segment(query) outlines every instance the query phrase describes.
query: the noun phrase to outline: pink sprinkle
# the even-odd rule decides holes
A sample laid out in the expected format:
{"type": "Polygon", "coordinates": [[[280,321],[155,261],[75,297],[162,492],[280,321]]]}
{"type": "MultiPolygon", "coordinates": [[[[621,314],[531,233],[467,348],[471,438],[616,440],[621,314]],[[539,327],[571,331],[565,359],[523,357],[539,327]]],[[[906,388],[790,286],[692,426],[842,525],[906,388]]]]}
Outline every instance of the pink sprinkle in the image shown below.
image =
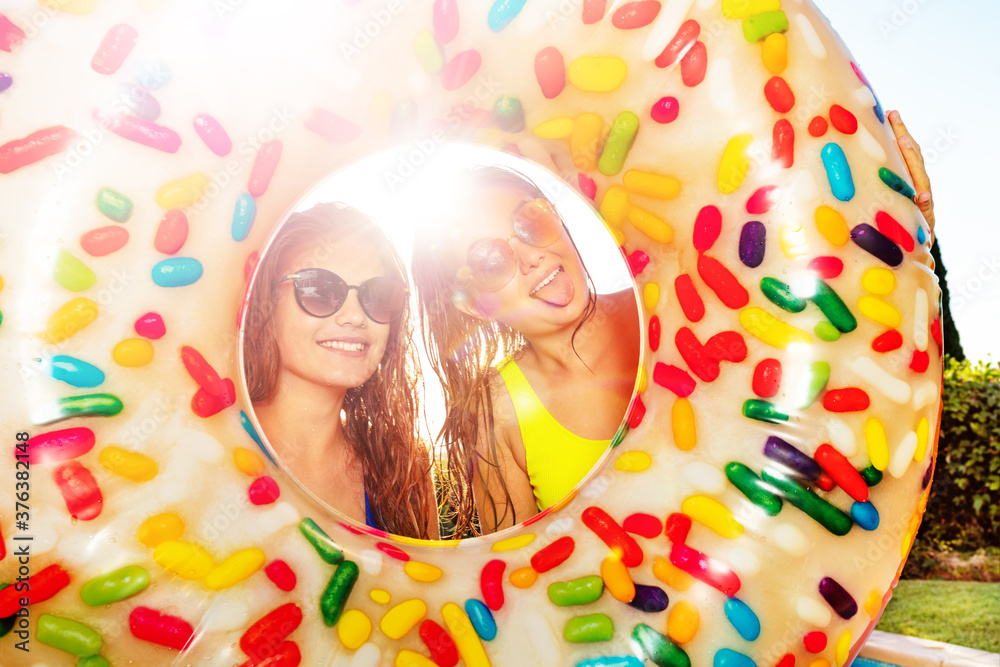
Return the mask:
{"type": "Polygon", "coordinates": [[[244,274],[245,282],[249,282],[250,278],[251,278],[259,260],[259,251],[253,251],[247,258],[244,265],[244,274]]]}
{"type": "Polygon", "coordinates": [[[651,110],[651,116],[656,123],[667,124],[672,122],[677,119],[679,112],[679,103],[676,98],[667,96],[659,99],[653,106],[651,110]]]}
{"type": "Polygon", "coordinates": [[[773,209],[777,205],[778,201],[776,192],[778,186],[764,186],[755,191],[751,196],[747,202],[746,207],[747,212],[753,215],[758,215],[766,213],[773,209]]]}
{"type": "Polygon", "coordinates": [[[21,29],[15,25],[4,15],[0,14],[0,50],[10,52],[16,47],[25,39],[26,33],[21,29]]]}
{"type": "Polygon", "coordinates": [[[636,250],[627,257],[628,266],[630,271],[634,277],[641,273],[646,267],[650,261],[648,254],[641,250],[636,250]]]}
{"type": "Polygon", "coordinates": [[[410,560],[410,556],[397,546],[383,542],[377,542],[376,547],[382,552],[395,559],[403,562],[407,562],[410,560]]]}
{"type": "Polygon", "coordinates": [[[442,72],[442,84],[446,90],[452,91],[460,88],[472,78],[480,68],[482,59],[478,51],[471,49],[457,54],[451,61],[446,64],[442,72]]]}
{"type": "Polygon", "coordinates": [[[119,24],[112,27],[107,33],[98,48],[92,59],[91,66],[94,71],[100,74],[112,74],[116,72],[133,49],[138,37],[137,30],[126,24],[119,24]]]}
{"type": "Polygon", "coordinates": [[[358,125],[327,110],[319,108],[314,108],[312,114],[304,123],[306,128],[335,143],[347,143],[356,139],[362,134],[362,128],[358,125]]]}
{"type": "Polygon", "coordinates": [[[653,378],[655,383],[668,389],[680,397],[687,397],[694,391],[696,384],[695,380],[684,370],[672,365],[668,365],[658,362],[654,369],[654,376],[653,378]]]}
{"type": "Polygon", "coordinates": [[[266,575],[280,590],[288,592],[294,589],[297,582],[297,578],[293,570],[282,560],[275,560],[266,566],[264,571],[266,575]]]}
{"type": "Polygon", "coordinates": [[[809,262],[808,268],[819,275],[822,279],[829,280],[838,277],[842,272],[844,268],[844,263],[840,258],[832,256],[825,256],[815,258],[809,262]]]}
{"type": "Polygon", "coordinates": [[[128,140],[168,153],[176,153],[181,144],[181,138],[175,131],[137,117],[123,114],[119,116],[111,117],[105,116],[101,118],[102,127],[106,126],[113,133],[128,140]]]}
{"type": "Polygon", "coordinates": [[[280,496],[280,490],[274,479],[268,476],[262,476],[255,480],[249,488],[248,493],[250,501],[255,505],[266,505],[275,502],[280,496]]]}
{"type": "Polygon", "coordinates": [[[254,197],[259,197],[265,193],[270,182],[282,153],[283,145],[280,140],[275,139],[264,143],[258,152],[249,178],[248,189],[249,194],[254,197]]]}
{"type": "Polygon", "coordinates": [[[212,152],[218,156],[226,156],[232,151],[232,142],[228,134],[219,122],[212,116],[205,114],[200,114],[194,118],[193,124],[196,131],[199,136],[212,152]]]}
{"type": "Polygon", "coordinates": [[[459,27],[459,16],[457,4],[457,0],[435,0],[433,8],[433,19],[434,37],[438,44],[444,45],[451,41],[457,34],[459,27]]]}
{"type": "Polygon", "coordinates": [[[594,179],[581,172],[582,173],[578,173],[578,186],[582,194],[592,200],[595,200],[597,189],[596,183],[594,179]]]}
{"type": "Polygon", "coordinates": [[[137,319],[134,325],[134,328],[137,334],[146,338],[154,340],[161,338],[165,333],[165,325],[160,315],[155,312],[149,312],[137,319]]]}

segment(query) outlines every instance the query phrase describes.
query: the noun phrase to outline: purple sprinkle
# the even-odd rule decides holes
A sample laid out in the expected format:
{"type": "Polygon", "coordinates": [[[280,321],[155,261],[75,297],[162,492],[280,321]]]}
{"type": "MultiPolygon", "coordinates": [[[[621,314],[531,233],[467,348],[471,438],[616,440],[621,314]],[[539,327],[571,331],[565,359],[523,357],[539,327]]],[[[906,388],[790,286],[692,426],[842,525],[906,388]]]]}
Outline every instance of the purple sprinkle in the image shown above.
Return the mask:
{"type": "Polygon", "coordinates": [[[739,244],[739,255],[742,262],[749,268],[756,268],[763,262],[765,254],[766,228],[764,224],[758,221],[752,221],[745,224],[742,229],[739,244]]]}
{"type": "Polygon", "coordinates": [[[893,267],[899,266],[903,260],[903,254],[900,248],[892,241],[876,229],[868,224],[859,224],[851,232],[852,240],[861,248],[886,264],[893,267]]]}
{"type": "Polygon", "coordinates": [[[857,603],[853,598],[837,581],[829,577],[822,579],[819,585],[819,591],[824,598],[842,619],[850,619],[857,613],[858,609],[857,603]]]}
{"type": "Polygon", "coordinates": [[[126,82],[118,86],[117,93],[118,99],[135,115],[147,121],[155,121],[159,116],[161,111],[160,104],[146,88],[137,84],[126,82]]]}
{"type": "Polygon", "coordinates": [[[764,451],[765,456],[798,473],[809,481],[814,481],[820,477],[821,470],[816,461],[777,436],[770,436],[765,444],[764,451]]]}
{"type": "Polygon", "coordinates": [[[631,607],[647,613],[658,613],[667,609],[669,602],[666,592],[658,587],[639,584],[635,584],[635,596],[632,601],[628,603],[631,607]]]}
{"type": "Polygon", "coordinates": [[[928,466],[924,474],[922,481],[922,490],[926,490],[931,481],[933,473],[934,467],[933,461],[928,466]]]}
{"type": "Polygon", "coordinates": [[[0,93],[10,88],[13,82],[13,79],[11,75],[7,73],[0,72],[0,93]]]}

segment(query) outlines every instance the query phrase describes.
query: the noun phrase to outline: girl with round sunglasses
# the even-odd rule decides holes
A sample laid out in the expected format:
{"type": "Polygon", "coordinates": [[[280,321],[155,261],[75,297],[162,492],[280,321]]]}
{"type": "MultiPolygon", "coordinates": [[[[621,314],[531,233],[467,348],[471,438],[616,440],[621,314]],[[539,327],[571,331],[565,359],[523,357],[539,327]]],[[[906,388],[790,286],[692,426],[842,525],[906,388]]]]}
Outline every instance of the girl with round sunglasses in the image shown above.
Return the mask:
{"type": "Polygon", "coordinates": [[[636,382],[640,350],[639,317],[633,289],[599,295],[558,212],[532,181],[510,169],[492,166],[474,168],[448,187],[468,201],[461,214],[449,216],[443,233],[418,232],[412,265],[428,356],[443,386],[447,414],[441,435],[452,481],[450,492],[458,535],[490,533],[527,519],[559,501],[594,467],[621,426],[636,382]]]}
{"type": "Polygon", "coordinates": [[[249,393],[257,417],[277,455],[300,482],[322,500],[352,519],[390,533],[427,540],[438,537],[437,516],[428,453],[418,442],[416,389],[420,382],[412,342],[405,269],[392,244],[379,227],[361,212],[339,203],[324,203],[289,217],[261,259],[247,307],[244,331],[244,364],[249,393]]]}

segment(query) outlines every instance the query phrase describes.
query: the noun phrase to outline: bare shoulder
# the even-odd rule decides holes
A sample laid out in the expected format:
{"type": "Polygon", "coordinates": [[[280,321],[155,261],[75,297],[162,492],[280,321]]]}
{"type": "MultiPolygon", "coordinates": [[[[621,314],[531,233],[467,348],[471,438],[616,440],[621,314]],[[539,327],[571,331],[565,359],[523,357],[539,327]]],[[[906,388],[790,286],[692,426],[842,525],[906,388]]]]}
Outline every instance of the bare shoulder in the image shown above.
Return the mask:
{"type": "MultiPolygon", "coordinates": [[[[493,419],[497,447],[501,449],[501,456],[511,455],[521,468],[523,466],[524,456],[519,424],[512,399],[505,383],[499,372],[495,369],[491,369],[489,378],[492,401],[493,419]]],[[[481,438],[477,445],[481,453],[485,455],[489,452],[490,444],[485,438],[481,438]]],[[[485,423],[481,420],[481,433],[486,434],[485,423]]]]}

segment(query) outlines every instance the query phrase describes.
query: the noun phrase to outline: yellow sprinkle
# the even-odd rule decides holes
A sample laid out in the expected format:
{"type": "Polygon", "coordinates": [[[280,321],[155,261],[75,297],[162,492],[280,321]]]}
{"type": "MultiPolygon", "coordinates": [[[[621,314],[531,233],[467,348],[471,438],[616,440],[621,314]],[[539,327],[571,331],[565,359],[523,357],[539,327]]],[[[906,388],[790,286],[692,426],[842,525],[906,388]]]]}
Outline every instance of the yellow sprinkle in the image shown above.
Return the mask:
{"type": "Polygon", "coordinates": [[[603,146],[604,121],[600,115],[593,113],[582,113],[576,116],[570,139],[570,147],[572,159],[575,167],[581,171],[592,171],[598,168],[598,157],[603,146]]]}
{"type": "Polygon", "coordinates": [[[342,614],[337,624],[337,634],[343,646],[349,650],[355,650],[367,642],[372,632],[373,624],[365,613],[357,609],[348,609],[342,614]]]}
{"type": "Polygon", "coordinates": [[[589,92],[609,92],[619,87],[626,78],[628,69],[624,60],[616,57],[594,57],[584,56],[576,59],[569,67],[567,72],[570,83],[581,90],[589,92]]]}
{"type": "Polygon", "coordinates": [[[574,122],[572,118],[568,117],[558,117],[544,122],[536,126],[533,130],[534,134],[543,139],[566,139],[572,134],[574,122]]]}
{"type": "Polygon", "coordinates": [[[456,548],[461,544],[461,540],[427,540],[399,535],[393,535],[393,540],[402,544],[417,545],[424,547],[429,546],[447,548],[456,548]]]}
{"type": "Polygon", "coordinates": [[[748,150],[753,142],[753,136],[747,133],[735,136],[729,141],[724,151],[720,164],[718,175],[718,188],[721,194],[728,194],[737,190],[744,181],[750,166],[750,158],[748,150]]]}
{"type": "Polygon", "coordinates": [[[2,277],[0,277],[0,290],[2,290],[4,282],[3,281],[2,277]]]}
{"type": "Polygon", "coordinates": [[[696,521],[704,525],[720,535],[728,539],[736,539],[743,534],[744,528],[729,509],[714,499],[701,495],[695,495],[685,499],[682,504],[682,512],[696,521]]]}
{"type": "Polygon", "coordinates": [[[838,667],[842,667],[847,661],[849,654],[852,636],[850,631],[846,631],[841,636],[836,643],[835,658],[838,667]]]}
{"type": "Polygon", "coordinates": [[[864,606],[866,614],[873,619],[877,616],[881,608],[882,602],[882,595],[877,591],[873,591],[868,597],[864,606]]]}
{"type": "Polygon", "coordinates": [[[640,395],[646,391],[648,376],[644,367],[640,367],[637,382],[637,391],[640,395]]]}
{"type": "Polygon", "coordinates": [[[901,558],[906,558],[906,557],[915,538],[921,519],[921,514],[918,512],[912,516],[901,546],[901,558]]]}
{"type": "Polygon", "coordinates": [[[524,589],[531,587],[537,579],[539,573],[529,566],[514,570],[510,575],[509,579],[511,584],[517,588],[524,589]]]}
{"type": "Polygon", "coordinates": [[[918,441],[914,459],[918,463],[923,461],[926,455],[929,442],[929,423],[926,417],[921,417],[916,430],[918,441]]]}
{"type": "Polygon", "coordinates": [[[779,75],[787,68],[788,62],[788,51],[787,40],[784,34],[780,33],[773,33],[764,40],[762,52],[762,61],[771,74],[775,75],[779,75]]]}
{"type": "Polygon", "coordinates": [[[176,513],[164,513],[149,517],[141,524],[137,532],[137,539],[144,545],[150,548],[154,548],[166,541],[178,540],[183,533],[185,526],[183,521],[176,513]]]}
{"type": "Polygon", "coordinates": [[[781,6],[780,0],[722,0],[722,12],[727,18],[734,19],[745,19],[760,13],[779,10],[781,6]]]}
{"type": "Polygon", "coordinates": [[[605,224],[606,229],[609,231],[616,246],[624,246],[626,242],[626,238],[623,231],[620,228],[605,224]]]}
{"type": "Polygon", "coordinates": [[[410,578],[420,582],[428,583],[436,581],[443,575],[443,571],[438,567],[418,561],[411,560],[406,562],[404,569],[405,572],[410,578]]]}
{"type": "Polygon", "coordinates": [[[679,196],[681,189],[681,182],[676,178],[655,173],[642,171],[634,169],[630,169],[624,174],[623,181],[624,186],[629,192],[662,200],[671,200],[679,196]]]}
{"type": "Polygon", "coordinates": [[[260,457],[254,452],[246,448],[240,447],[236,447],[233,453],[234,463],[237,469],[242,473],[255,478],[264,475],[266,471],[265,465],[260,457]]]}
{"type": "Polygon", "coordinates": [[[202,173],[198,172],[188,177],[171,182],[161,187],[156,196],[157,202],[164,209],[184,208],[192,205],[203,196],[209,185],[209,178],[202,173]]]}
{"type": "Polygon", "coordinates": [[[388,604],[391,600],[391,594],[387,591],[380,589],[373,589],[368,593],[371,599],[378,604],[388,604]]]}
{"type": "Polygon", "coordinates": [[[606,192],[601,201],[600,208],[600,212],[605,222],[616,227],[621,227],[628,213],[629,206],[628,195],[626,189],[620,186],[612,186],[606,192]]]}
{"type": "Polygon", "coordinates": [[[39,0],[39,6],[62,11],[68,13],[78,15],[87,15],[94,11],[96,0],[39,0]]]}
{"type": "Polygon", "coordinates": [[[649,211],[634,206],[629,209],[627,217],[634,227],[652,240],[662,243],[670,243],[673,238],[673,228],[665,221],[649,211]]]}
{"type": "Polygon", "coordinates": [[[829,661],[823,658],[818,658],[809,663],[809,667],[830,667],[829,661]]]}
{"type": "Polygon", "coordinates": [[[394,662],[394,667],[437,667],[435,662],[419,653],[408,649],[403,649],[398,653],[394,662]]]}
{"type": "Polygon", "coordinates": [[[427,29],[418,32],[414,40],[414,50],[421,67],[430,75],[436,74],[442,70],[444,65],[444,59],[440,47],[435,40],[431,30],[427,29]]]}
{"type": "Polygon", "coordinates": [[[606,587],[613,597],[622,602],[627,603],[631,602],[635,596],[635,586],[627,568],[618,556],[613,555],[605,558],[601,565],[601,576],[606,587]]]}
{"type": "Polygon", "coordinates": [[[252,547],[241,550],[230,556],[217,566],[206,576],[204,584],[207,589],[217,591],[229,588],[247,579],[263,566],[266,560],[266,554],[259,548],[252,547]]]}
{"type": "Polygon", "coordinates": [[[668,617],[667,625],[668,637],[676,643],[683,644],[690,642],[696,634],[700,625],[700,615],[696,607],[690,602],[685,599],[675,604],[668,617]]]}
{"type": "Polygon", "coordinates": [[[862,286],[867,292],[878,295],[887,295],[893,292],[896,287],[896,280],[894,272],[888,269],[881,267],[876,267],[867,270],[862,277],[862,286]]]}
{"type": "Polygon", "coordinates": [[[199,580],[205,578],[214,568],[215,564],[210,554],[200,546],[189,542],[178,540],[169,540],[161,542],[155,549],[153,558],[162,568],[184,579],[193,580],[199,580]]]}
{"type": "Polygon", "coordinates": [[[522,548],[533,542],[536,536],[529,533],[501,540],[493,544],[491,548],[494,552],[510,551],[522,548]]]}
{"type": "Polygon", "coordinates": [[[780,229],[779,236],[780,245],[785,256],[790,259],[795,259],[806,254],[809,250],[807,237],[804,228],[800,225],[782,225],[780,229]]]}
{"type": "Polygon", "coordinates": [[[902,323],[902,317],[899,311],[894,307],[888,303],[876,297],[866,295],[859,298],[858,303],[858,309],[864,316],[871,320],[890,328],[899,328],[902,323]]]}
{"type": "Polygon", "coordinates": [[[878,470],[883,471],[888,466],[889,458],[889,450],[886,433],[882,422],[876,418],[872,417],[867,419],[865,424],[864,433],[867,446],[867,450],[871,464],[878,470]]]}
{"type": "Polygon", "coordinates": [[[443,620],[457,647],[459,652],[467,667],[490,667],[490,663],[480,639],[472,625],[466,613],[456,603],[448,602],[441,609],[443,620]]]}
{"type": "Polygon", "coordinates": [[[740,323],[748,332],[769,345],[781,349],[785,349],[792,344],[811,344],[812,340],[807,333],[775,318],[761,308],[751,307],[740,312],[740,323]]]}
{"type": "Polygon", "coordinates": [[[649,282],[644,285],[643,292],[643,302],[647,310],[651,311],[655,309],[660,296],[660,290],[658,284],[654,282],[649,282]]]}
{"type": "Polygon", "coordinates": [[[142,454],[113,446],[105,447],[100,453],[99,460],[103,467],[113,473],[135,482],[145,482],[154,478],[159,470],[155,461],[142,454]]]}
{"type": "Polygon", "coordinates": [[[671,422],[674,442],[677,447],[684,451],[690,451],[697,443],[696,428],[693,407],[687,398],[678,398],[672,407],[671,422]]]}
{"type": "Polygon", "coordinates": [[[427,605],[421,599],[410,599],[396,605],[387,611],[380,622],[380,627],[383,633],[391,639],[398,640],[408,633],[427,613],[427,605]]]}
{"type": "Polygon", "coordinates": [[[116,363],[124,367],[140,367],[145,365],[152,361],[154,354],[154,348],[147,340],[139,338],[131,338],[120,342],[113,348],[113,358],[116,363]]]}
{"type": "Polygon", "coordinates": [[[54,344],[74,336],[96,319],[98,312],[97,304],[89,298],[79,297],[69,301],[56,311],[49,319],[46,331],[43,335],[47,343],[54,344]]]}
{"type": "Polygon", "coordinates": [[[820,206],[815,213],[815,219],[817,227],[820,232],[831,244],[839,247],[844,245],[849,241],[850,237],[849,229],[845,220],[841,214],[832,208],[827,206],[820,206]]]}
{"type": "Polygon", "coordinates": [[[656,578],[675,590],[683,592],[688,590],[694,582],[694,578],[689,574],[681,570],[664,558],[657,556],[654,561],[653,568],[653,573],[656,578]]]}
{"type": "Polygon", "coordinates": [[[639,451],[633,451],[621,454],[616,460],[614,468],[618,470],[632,472],[639,472],[647,470],[651,464],[651,458],[647,453],[639,451]]]}

